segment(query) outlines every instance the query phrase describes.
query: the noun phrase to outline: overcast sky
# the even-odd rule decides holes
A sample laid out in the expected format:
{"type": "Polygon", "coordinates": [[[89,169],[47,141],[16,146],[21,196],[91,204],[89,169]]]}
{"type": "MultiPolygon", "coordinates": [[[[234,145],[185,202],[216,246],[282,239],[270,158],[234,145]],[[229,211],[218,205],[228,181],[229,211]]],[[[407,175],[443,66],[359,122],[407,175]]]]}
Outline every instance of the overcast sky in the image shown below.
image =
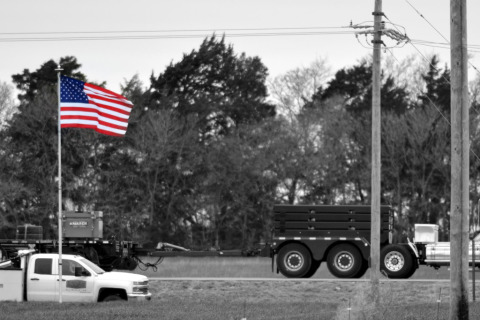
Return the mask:
{"type": "MultiPolygon", "coordinates": [[[[236,53],[244,52],[249,56],[259,56],[268,69],[270,76],[276,76],[295,68],[308,65],[318,58],[326,58],[334,71],[353,65],[373,51],[365,42],[365,35],[360,35],[358,40],[352,32],[364,30],[347,28],[351,21],[355,24],[372,25],[374,0],[169,0],[85,0],[81,1],[59,0],[2,1],[0,20],[0,81],[11,82],[11,75],[22,72],[25,68],[35,71],[43,62],[69,55],[75,56],[82,65],[81,71],[93,82],[107,81],[107,88],[118,91],[123,80],[138,74],[146,86],[152,72],[157,76],[169,63],[181,60],[183,54],[198,48],[204,37],[215,31],[220,35],[225,33],[227,43],[233,44],[236,53]],[[70,40],[79,37],[88,37],[96,40],[70,40]]],[[[406,32],[410,39],[431,42],[427,46],[418,42],[393,49],[393,53],[398,60],[412,53],[427,55],[438,53],[441,57],[442,65],[450,61],[450,50],[444,45],[450,38],[450,0],[383,0],[383,11],[388,21],[397,25],[386,27],[406,32]]],[[[469,0],[467,4],[468,18],[468,42],[473,56],[471,62],[480,71],[480,1],[469,0]]],[[[470,67],[470,75],[479,73],[470,67]]]]}

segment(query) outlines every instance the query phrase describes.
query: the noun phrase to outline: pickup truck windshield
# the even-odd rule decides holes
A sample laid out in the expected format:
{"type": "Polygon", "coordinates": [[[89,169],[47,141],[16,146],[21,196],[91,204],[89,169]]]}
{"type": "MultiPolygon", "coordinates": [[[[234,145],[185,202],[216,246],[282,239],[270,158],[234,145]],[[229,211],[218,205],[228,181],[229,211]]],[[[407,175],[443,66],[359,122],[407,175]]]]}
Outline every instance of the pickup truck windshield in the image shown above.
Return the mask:
{"type": "Polygon", "coordinates": [[[81,259],[80,261],[92,269],[95,273],[100,274],[102,274],[106,272],[101,268],[92,262],[86,259],[81,259]]]}

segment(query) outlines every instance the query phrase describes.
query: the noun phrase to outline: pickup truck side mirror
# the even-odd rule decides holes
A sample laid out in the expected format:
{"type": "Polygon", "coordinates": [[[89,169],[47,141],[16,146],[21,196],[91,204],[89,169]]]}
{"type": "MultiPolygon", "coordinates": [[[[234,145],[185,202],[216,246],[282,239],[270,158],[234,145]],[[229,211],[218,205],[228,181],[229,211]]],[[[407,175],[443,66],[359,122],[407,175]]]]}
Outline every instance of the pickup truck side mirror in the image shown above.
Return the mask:
{"type": "Polygon", "coordinates": [[[90,273],[88,271],[81,267],[75,267],[75,276],[78,277],[86,276],[90,276],[90,273]]]}

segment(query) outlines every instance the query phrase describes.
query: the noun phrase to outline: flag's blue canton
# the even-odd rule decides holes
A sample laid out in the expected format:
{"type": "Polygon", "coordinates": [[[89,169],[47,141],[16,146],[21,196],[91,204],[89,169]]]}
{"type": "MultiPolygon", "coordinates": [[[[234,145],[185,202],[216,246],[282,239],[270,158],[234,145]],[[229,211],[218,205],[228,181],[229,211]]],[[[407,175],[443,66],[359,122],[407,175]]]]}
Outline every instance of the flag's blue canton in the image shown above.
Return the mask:
{"type": "Polygon", "coordinates": [[[88,97],[83,91],[84,86],[84,82],[79,80],[74,79],[62,76],[61,77],[61,88],[60,92],[61,102],[69,102],[84,103],[88,103],[88,97]]]}

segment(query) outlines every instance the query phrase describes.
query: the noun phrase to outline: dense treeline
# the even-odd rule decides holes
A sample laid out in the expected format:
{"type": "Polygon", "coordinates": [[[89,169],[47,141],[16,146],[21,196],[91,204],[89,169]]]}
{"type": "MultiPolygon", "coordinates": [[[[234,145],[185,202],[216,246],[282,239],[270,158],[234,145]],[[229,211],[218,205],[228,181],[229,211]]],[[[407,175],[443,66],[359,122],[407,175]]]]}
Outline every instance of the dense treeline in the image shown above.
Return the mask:
{"type": "MultiPolygon", "coordinates": [[[[204,40],[200,48],[184,55],[179,62],[170,64],[159,76],[152,75],[147,90],[137,77],[124,81],[122,92],[135,104],[125,139],[104,136],[88,130],[62,129],[62,170],[64,209],[104,211],[105,235],[151,243],[165,241],[193,248],[244,248],[269,239],[273,203],[368,204],[370,200],[371,66],[367,60],[338,71],[331,77],[325,64],[318,61],[306,68],[296,69],[267,83],[268,71],[259,58],[236,53],[223,39],[212,37],[204,40]]],[[[439,223],[441,240],[448,238],[450,197],[450,103],[449,70],[433,56],[427,68],[408,66],[415,77],[407,80],[394,70],[384,71],[382,93],[382,203],[392,205],[396,210],[397,237],[411,235],[413,223],[439,223]]],[[[0,123],[0,238],[12,236],[15,225],[27,223],[43,225],[47,237],[54,237],[57,207],[57,131],[56,62],[50,60],[34,71],[26,70],[11,77],[20,93],[18,111],[0,123]]],[[[479,199],[477,192],[479,159],[477,86],[472,85],[471,132],[472,154],[471,161],[472,209],[479,199]]],[[[64,74],[88,81],[75,57],[60,58],[64,74]]],[[[1,90],[2,111],[12,104],[8,91],[1,90]]]]}

